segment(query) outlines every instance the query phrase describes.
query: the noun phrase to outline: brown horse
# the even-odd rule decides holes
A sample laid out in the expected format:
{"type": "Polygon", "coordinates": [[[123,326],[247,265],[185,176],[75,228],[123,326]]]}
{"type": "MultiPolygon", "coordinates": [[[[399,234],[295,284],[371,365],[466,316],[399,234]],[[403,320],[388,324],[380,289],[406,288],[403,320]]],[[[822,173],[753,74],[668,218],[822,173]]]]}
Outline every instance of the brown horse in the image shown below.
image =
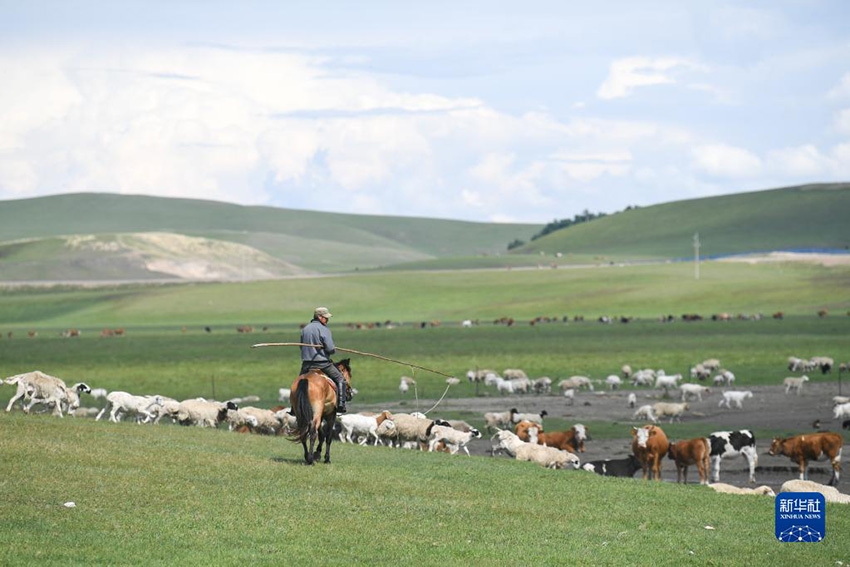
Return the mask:
{"type": "MultiPolygon", "coordinates": [[[[293,382],[291,390],[292,411],[297,420],[296,428],[291,437],[292,442],[302,442],[306,463],[311,465],[321,457],[322,445],[326,443],[324,463],[330,463],[330,450],[333,429],[336,419],[337,397],[336,388],[332,380],[319,370],[314,369],[300,376],[293,382]],[[317,436],[319,441],[318,447],[313,451],[317,436]],[[307,440],[308,436],[310,442],[308,451],[307,440]],[[324,419],[324,427],[321,426],[324,419]]],[[[351,370],[349,358],[335,364],[346,380],[346,386],[350,391],[351,370]]]]}

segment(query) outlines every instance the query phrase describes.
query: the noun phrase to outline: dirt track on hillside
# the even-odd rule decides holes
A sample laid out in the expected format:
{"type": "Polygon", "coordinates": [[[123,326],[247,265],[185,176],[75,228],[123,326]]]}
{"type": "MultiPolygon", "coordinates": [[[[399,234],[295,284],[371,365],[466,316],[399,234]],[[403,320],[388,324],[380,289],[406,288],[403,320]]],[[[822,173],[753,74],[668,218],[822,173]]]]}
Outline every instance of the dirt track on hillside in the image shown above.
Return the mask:
{"type": "MultiPolygon", "coordinates": [[[[683,423],[706,423],[705,435],[721,429],[776,429],[797,433],[817,432],[812,425],[815,420],[821,420],[821,430],[840,431],[841,422],[832,420],[832,397],[839,394],[836,383],[806,383],[801,395],[785,395],[783,386],[759,386],[734,388],[753,391],[753,397],[744,401],[744,409],[729,409],[717,407],[721,396],[715,389],[701,401],[690,401],[690,410],[682,418],[683,423]]],[[[513,407],[522,412],[538,412],[546,410],[549,416],[573,422],[607,421],[623,425],[622,439],[592,439],[586,443],[586,452],[580,455],[582,462],[599,459],[624,457],[631,452],[629,428],[646,423],[632,419],[634,410],[628,408],[626,399],[630,390],[613,391],[582,392],[576,396],[575,404],[571,406],[560,396],[515,395],[502,397],[497,395],[483,397],[445,400],[429,415],[435,417],[442,412],[464,411],[482,414],[491,411],[505,411],[513,407]]],[[[799,468],[786,457],[767,456],[770,440],[757,438],[759,458],[756,479],[758,485],[767,484],[777,492],[784,481],[797,478],[799,468]]],[[[720,481],[739,486],[748,486],[748,468],[743,457],[722,461],[720,481]]],[[[809,466],[810,480],[827,483],[831,475],[831,468],[824,460],[809,466]]],[[[638,405],[651,404],[661,400],[659,390],[637,390],[638,405]]],[[[403,406],[398,403],[384,404],[380,407],[354,407],[355,411],[386,409],[405,412],[412,411],[409,399],[403,406]]],[[[473,441],[469,450],[476,455],[488,455],[492,444],[485,434],[485,439],[473,441]]],[[[676,482],[676,468],[672,461],[665,459],[661,473],[665,481],[676,482]]],[[[696,467],[690,467],[688,477],[690,483],[699,482],[696,467]]],[[[420,400],[420,407],[429,409],[437,400],[420,400]]],[[[843,477],[839,489],[847,493],[847,477],[843,477]]],[[[844,396],[850,395],[850,382],[841,389],[844,396]]],[[[844,469],[850,475],[845,458],[844,469]]],[[[664,429],[665,420],[658,424],[664,429]]]]}

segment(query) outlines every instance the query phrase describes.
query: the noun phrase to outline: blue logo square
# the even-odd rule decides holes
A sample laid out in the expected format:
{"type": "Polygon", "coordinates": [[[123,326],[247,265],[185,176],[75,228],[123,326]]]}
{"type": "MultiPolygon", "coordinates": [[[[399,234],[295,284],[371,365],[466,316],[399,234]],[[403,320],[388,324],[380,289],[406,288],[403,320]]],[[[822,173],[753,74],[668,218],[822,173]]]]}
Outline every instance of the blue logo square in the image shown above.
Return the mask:
{"type": "Polygon", "coordinates": [[[813,492],[791,492],[778,494],[775,501],[775,537],[782,542],[819,542],[824,540],[826,535],[825,528],[826,505],[825,498],[822,494],[813,492]]]}

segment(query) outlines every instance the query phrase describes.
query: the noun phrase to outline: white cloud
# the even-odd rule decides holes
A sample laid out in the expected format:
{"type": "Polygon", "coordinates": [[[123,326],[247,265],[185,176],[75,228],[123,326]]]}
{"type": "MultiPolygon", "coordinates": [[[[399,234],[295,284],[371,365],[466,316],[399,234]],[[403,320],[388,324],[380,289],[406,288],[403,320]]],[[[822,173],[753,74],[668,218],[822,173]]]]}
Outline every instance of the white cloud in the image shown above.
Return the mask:
{"type": "Polygon", "coordinates": [[[622,98],[631,95],[634,90],[639,87],[664,84],[673,84],[677,82],[673,75],[678,71],[689,70],[705,70],[704,66],[685,58],[671,57],[658,58],[636,57],[631,57],[616,60],[611,63],[608,76],[597,91],[597,97],[604,99],[622,98]]]}
{"type": "Polygon", "coordinates": [[[762,163],[760,158],[751,152],[745,149],[722,144],[711,144],[696,147],[692,150],[693,164],[694,168],[714,176],[732,178],[753,177],[760,173],[762,163]]]}
{"type": "Polygon", "coordinates": [[[841,99],[850,98],[850,72],[844,74],[839,83],[827,93],[827,98],[832,99],[841,99]]]}
{"type": "Polygon", "coordinates": [[[769,152],[767,156],[767,169],[773,173],[778,173],[789,176],[816,179],[826,174],[832,166],[828,157],[823,155],[815,146],[810,144],[802,146],[775,150],[769,152]]]}

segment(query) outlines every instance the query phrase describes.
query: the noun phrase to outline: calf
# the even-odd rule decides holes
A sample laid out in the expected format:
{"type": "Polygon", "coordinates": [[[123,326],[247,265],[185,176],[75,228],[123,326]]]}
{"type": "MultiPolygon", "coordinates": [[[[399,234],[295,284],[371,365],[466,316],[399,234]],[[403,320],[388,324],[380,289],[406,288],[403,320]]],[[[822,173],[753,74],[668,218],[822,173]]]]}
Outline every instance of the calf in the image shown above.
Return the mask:
{"type": "Polygon", "coordinates": [[[807,480],[807,471],[808,461],[826,457],[831,463],[833,470],[833,475],[828,485],[837,484],[840,478],[843,437],[840,433],[825,432],[806,435],[800,435],[786,439],[778,438],[773,439],[769,453],[771,455],[786,455],[794,462],[798,462],[800,473],[800,480],[807,480]]]}
{"type": "Polygon", "coordinates": [[[670,459],[675,461],[678,475],[677,482],[683,483],[687,484],[687,474],[688,466],[696,464],[700,479],[700,484],[708,484],[710,446],[707,438],[698,438],[689,440],[670,443],[667,454],[670,459]]]}
{"type": "Polygon", "coordinates": [[[633,437],[632,446],[632,450],[635,456],[640,460],[643,471],[643,479],[648,481],[650,468],[651,467],[655,481],[661,481],[661,466],[664,455],[667,453],[669,444],[666,435],[660,427],[653,425],[647,425],[639,429],[633,426],[631,433],[633,437]]]}
{"type": "Polygon", "coordinates": [[[641,469],[641,464],[638,458],[633,455],[627,457],[622,459],[609,459],[593,461],[589,462],[582,466],[583,470],[591,471],[603,476],[624,477],[632,478],[636,472],[641,469]]]}
{"type": "Polygon", "coordinates": [[[584,440],[588,439],[587,432],[588,428],[581,424],[575,424],[570,430],[557,432],[543,433],[541,429],[537,437],[537,443],[573,453],[585,452],[584,440]]]}
{"type": "Polygon", "coordinates": [[[754,470],[758,462],[756,448],[756,441],[753,434],[748,430],[739,430],[737,431],[721,431],[710,434],[708,438],[710,446],[710,456],[714,470],[713,475],[713,482],[719,482],[721,459],[740,455],[747,459],[749,467],[749,482],[755,484],[754,470]]]}

